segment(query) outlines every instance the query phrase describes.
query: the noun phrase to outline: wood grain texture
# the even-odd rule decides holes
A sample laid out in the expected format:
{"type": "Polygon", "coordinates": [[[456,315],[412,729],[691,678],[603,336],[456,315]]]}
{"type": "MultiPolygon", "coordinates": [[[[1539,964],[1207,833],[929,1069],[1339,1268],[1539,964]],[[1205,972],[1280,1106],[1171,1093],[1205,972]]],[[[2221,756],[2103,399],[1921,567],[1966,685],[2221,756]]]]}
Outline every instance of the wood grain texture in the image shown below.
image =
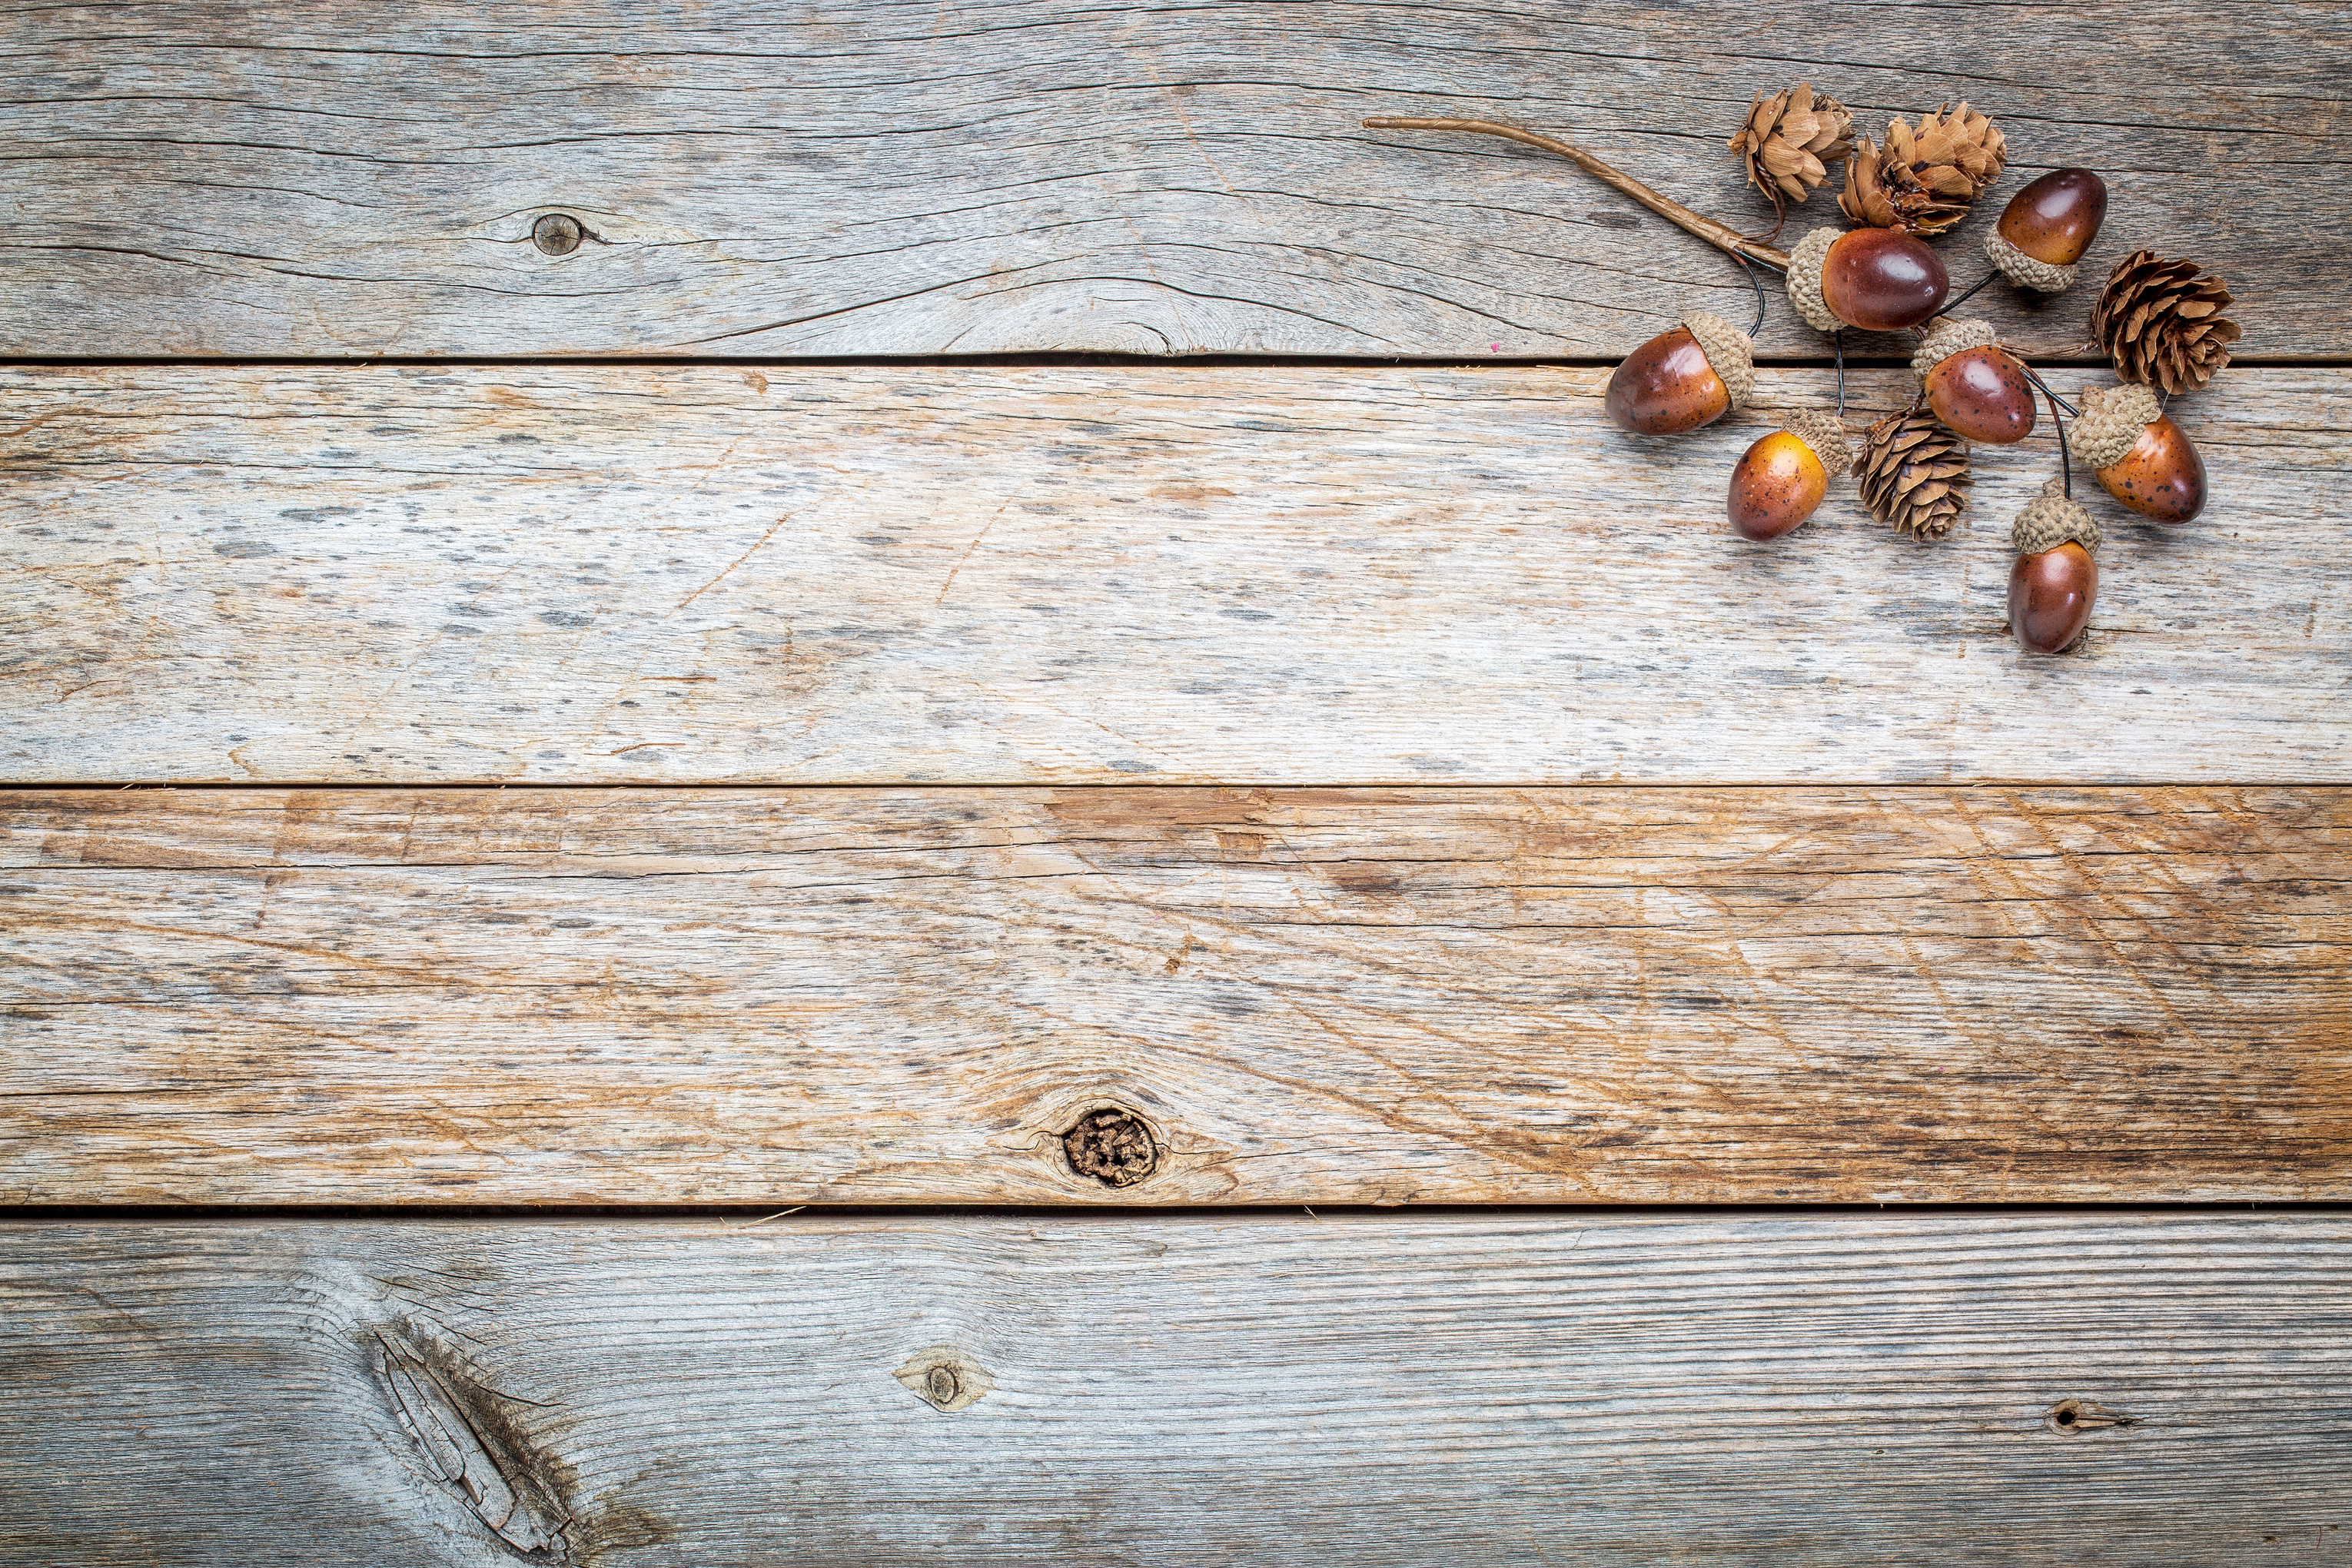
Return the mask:
{"type": "MultiPolygon", "coordinates": [[[[1853,106],[1864,131],[1965,98],[2006,124],[2015,164],[1948,248],[1956,277],[1973,280],[1997,205],[2043,168],[2087,163],[2114,185],[2111,222],[2084,265],[2095,276],[2143,245],[2216,265],[2246,301],[2249,353],[2352,353],[2340,297],[2352,226],[2337,155],[2352,37],[2337,4],[1914,5],[1816,3],[1150,5],[710,3],[592,0],[559,7],[301,3],[10,5],[0,150],[17,172],[0,287],[8,354],[474,354],[672,352],[772,355],[1085,350],[1431,355],[1619,355],[1694,305],[1747,318],[1748,284],[1727,260],[1543,153],[1454,136],[1361,131],[1365,114],[1496,115],[1565,134],[1699,209],[1762,231],[1772,218],[1723,143],[1752,100],[1803,75],[1853,106]],[[593,237],[562,258],[531,245],[535,218],[573,213],[593,237]]],[[[2083,342],[2086,298],[2032,304],[2004,287],[1978,297],[2007,335],[2047,354],[2083,342]]],[[[1769,353],[1819,354],[1825,345],[1780,303],[1763,342],[1769,353]]],[[[1837,221],[1819,195],[1790,227],[1837,221]]]]}
{"type": "MultiPolygon", "coordinates": [[[[1823,373],[1768,373],[1754,416],[1672,442],[1622,436],[1604,422],[1594,369],[908,368],[16,369],[0,379],[12,410],[0,527],[12,604],[0,624],[0,774],[15,781],[1402,784],[2333,781],[2352,757],[2352,371],[2238,372],[2175,408],[2209,458],[2216,500],[2188,529],[2146,526],[2084,484],[2108,530],[2090,653],[2056,660],[2021,655],[2005,629],[2010,522],[2055,465],[2049,442],[1980,454],[1974,521],[1941,544],[1906,543],[1866,519],[1847,485],[1801,533],[1771,547],[1738,541],[1722,516],[1728,472],[1776,410],[1830,400],[1823,373]]],[[[1856,416],[1909,397],[1907,376],[1856,377],[1856,416]]]]}
{"type": "Polygon", "coordinates": [[[2343,1198],[2352,1194],[2352,792],[2338,790],[1128,791],[83,793],[5,797],[0,903],[12,935],[0,1201],[61,1203],[844,1202],[1301,1203],[2343,1198]],[[1139,1111],[1163,1148],[1149,1180],[1115,1189],[1072,1171],[1058,1136],[1102,1104],[1139,1111]]]}
{"type": "Polygon", "coordinates": [[[563,1564],[971,1563],[1759,1564],[2336,1563],[2352,1529],[2352,1221],[2314,1215],[1406,1218],[779,1220],[749,1231],[704,1223],[13,1226],[0,1230],[0,1342],[12,1394],[0,1408],[0,1485],[12,1502],[0,1563],[490,1565],[515,1561],[490,1525],[563,1564]],[[900,1374],[947,1363],[986,1392],[950,1413],[911,1392],[900,1374]],[[2071,1399],[2084,1414],[2070,1434],[2050,1414],[2071,1399]]]}

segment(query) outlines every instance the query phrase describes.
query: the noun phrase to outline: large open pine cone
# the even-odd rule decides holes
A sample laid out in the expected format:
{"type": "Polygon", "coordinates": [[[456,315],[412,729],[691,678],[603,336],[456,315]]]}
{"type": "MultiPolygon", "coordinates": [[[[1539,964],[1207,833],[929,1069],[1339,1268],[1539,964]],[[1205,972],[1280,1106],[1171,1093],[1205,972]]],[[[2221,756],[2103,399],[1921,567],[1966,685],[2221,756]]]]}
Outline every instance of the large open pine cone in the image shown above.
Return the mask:
{"type": "Polygon", "coordinates": [[[2242,336],[2239,326],[2218,313],[2233,300],[2221,279],[2205,273],[2194,262],[2167,260],[2147,250],[2139,250],[2119,262],[2092,310],[2091,334],[2124,380],[2158,387],[2168,395],[2204,386],[2230,360],[2228,346],[2242,336]]]}
{"type": "Polygon", "coordinates": [[[1884,148],[1865,138],[1848,161],[1846,184],[1839,205],[1850,220],[1863,226],[1904,229],[1923,236],[1940,234],[1959,224],[1971,202],[2000,174],[2006,163],[2005,136],[1990,120],[1963,102],[1955,110],[1948,103],[1922,119],[1916,132],[1901,118],[1891,121],[1884,148]]]}
{"type": "Polygon", "coordinates": [[[1777,211],[1789,202],[1802,203],[1827,179],[1827,165],[1848,156],[1853,147],[1851,114],[1838,101],[1825,94],[1816,94],[1808,82],[1802,82],[1768,99],[1759,93],[1744,125],[1727,143],[1743,157],[1749,183],[1771,198],[1777,211]]]}
{"type": "Polygon", "coordinates": [[[1937,540],[1948,532],[1966,509],[1969,466],[1967,444],[1927,408],[1915,407],[1893,413],[1870,426],[1853,466],[1861,496],[1872,515],[1900,531],[1937,540]]]}

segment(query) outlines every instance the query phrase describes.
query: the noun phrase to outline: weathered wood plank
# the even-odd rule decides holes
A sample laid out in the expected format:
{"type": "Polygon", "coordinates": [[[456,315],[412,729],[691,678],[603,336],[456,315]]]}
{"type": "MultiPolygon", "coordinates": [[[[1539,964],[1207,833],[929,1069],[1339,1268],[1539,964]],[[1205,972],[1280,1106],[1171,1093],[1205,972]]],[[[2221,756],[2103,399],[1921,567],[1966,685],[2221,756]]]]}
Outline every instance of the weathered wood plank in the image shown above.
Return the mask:
{"type": "MultiPolygon", "coordinates": [[[[2241,372],[2178,408],[2210,459],[2217,500],[2193,526],[2167,533],[2095,497],[2110,528],[2090,654],[2053,661],[2020,655],[2003,624],[2011,520],[2055,464],[2047,440],[1983,457],[1974,523],[1936,546],[1898,542],[1843,494],[1780,547],[1742,544],[1722,521],[1727,475],[1768,414],[1670,443],[1623,437],[1604,423],[1592,369],[1156,368],[17,369],[0,379],[15,426],[0,519],[12,603],[0,632],[0,774],[17,782],[228,781],[1506,783],[2333,781],[2352,763],[2352,371],[2241,372]]],[[[1768,374],[1760,406],[1816,405],[1832,395],[1823,373],[1768,374]]],[[[1857,378],[1855,411],[1896,405],[1910,384],[1888,372],[1857,378]]]]}
{"type": "Polygon", "coordinates": [[[568,1564],[1234,1563],[2334,1563],[2352,1526],[2352,1220],[2312,1215],[1406,1218],[778,1220],[748,1232],[712,1223],[10,1226],[0,1229],[1,1340],[12,1395],[0,1408],[0,1486],[12,1499],[0,1563],[499,1564],[523,1545],[568,1564]]]}
{"type": "MultiPolygon", "coordinates": [[[[1771,217],[1722,143],[1757,92],[1806,75],[1853,105],[1865,129],[1966,98],[2007,124],[2016,162],[1992,206],[2042,168],[2086,163],[2105,173],[2116,197],[2092,269],[2146,245],[2216,265],[2248,300],[2250,353],[2352,353],[2339,285],[2352,258],[2338,146],[2352,43],[2337,4],[2135,5],[1643,4],[1123,7],[1054,5],[595,1],[534,9],[313,0],[245,8],[202,3],[11,6],[0,152],[30,186],[11,207],[0,303],[9,354],[909,353],[1051,349],[1435,355],[1619,354],[1693,304],[1745,315],[1748,284],[1726,259],[1536,152],[1358,127],[1366,113],[1497,115],[1567,132],[1692,204],[1763,230],[1771,217]],[[573,213],[593,237],[562,258],[533,247],[534,221],[573,213]]],[[[1979,297],[2015,340],[2058,353],[2084,337],[2084,299],[2028,307],[2006,288],[1979,297]]],[[[1779,353],[1823,349],[1781,303],[1764,342],[1779,353]]],[[[1951,267],[1972,280],[1989,211],[1954,237],[1951,267]]],[[[1793,221],[1834,221],[1822,195],[1793,221]]]]}
{"type": "Polygon", "coordinates": [[[80,793],[0,797],[0,906],[12,934],[0,1201],[61,1203],[727,1202],[1206,1203],[2345,1198],[2352,1180],[2352,792],[2338,790],[1914,790],[1216,791],[80,793]],[[1073,1169],[1060,1136],[1102,1105],[1139,1111],[1162,1147],[1149,1179],[1115,1188],[1073,1169]]]}

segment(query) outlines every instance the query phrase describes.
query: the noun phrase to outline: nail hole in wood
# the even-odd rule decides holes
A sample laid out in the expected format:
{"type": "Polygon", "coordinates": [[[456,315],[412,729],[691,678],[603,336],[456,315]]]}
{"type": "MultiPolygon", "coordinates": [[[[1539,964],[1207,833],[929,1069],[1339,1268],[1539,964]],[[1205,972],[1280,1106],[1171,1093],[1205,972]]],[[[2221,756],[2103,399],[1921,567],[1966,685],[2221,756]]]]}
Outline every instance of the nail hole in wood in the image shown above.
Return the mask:
{"type": "Polygon", "coordinates": [[[1151,1175],[1158,1163],[1159,1145],[1148,1123],[1133,1112],[1113,1105],[1088,1110],[1062,1136],[1063,1147],[1073,1172],[1115,1188],[1134,1184],[1151,1175]]]}
{"type": "Polygon", "coordinates": [[[2052,1406],[2048,1414],[2048,1421],[2053,1429],[2063,1434],[2077,1435],[2095,1430],[2133,1427],[2140,1424],[2139,1418],[2111,1410],[2092,1402],[2068,1398],[2052,1406]]]}
{"type": "Polygon", "coordinates": [[[531,232],[532,242],[540,251],[550,256],[564,256],[579,247],[584,231],[578,220],[567,214],[546,214],[534,222],[531,232]]]}

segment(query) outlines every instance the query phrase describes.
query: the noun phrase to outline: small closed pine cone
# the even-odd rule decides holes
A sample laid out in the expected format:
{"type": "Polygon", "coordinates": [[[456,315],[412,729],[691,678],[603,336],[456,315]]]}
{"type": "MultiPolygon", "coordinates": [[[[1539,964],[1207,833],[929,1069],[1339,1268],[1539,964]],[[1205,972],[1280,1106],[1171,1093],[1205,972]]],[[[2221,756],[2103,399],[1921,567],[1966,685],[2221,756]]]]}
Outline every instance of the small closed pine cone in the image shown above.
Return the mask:
{"type": "Polygon", "coordinates": [[[1966,509],[1969,466],[1967,444],[1927,408],[1916,406],[1893,413],[1870,426],[1853,466],[1861,496],[1872,515],[1898,530],[1922,538],[1939,539],[1948,532],[1966,509]]]}
{"type": "Polygon", "coordinates": [[[1891,121],[1884,147],[1865,139],[1848,160],[1846,183],[1839,205],[1852,222],[1862,226],[1904,229],[1924,237],[1943,233],[1960,223],[1970,203],[2000,175],[2006,164],[2005,136],[1990,121],[1963,102],[1955,109],[1948,103],[1923,118],[1916,132],[1902,118],[1891,121]]]}
{"type": "Polygon", "coordinates": [[[2092,310],[2090,332],[2123,380],[2158,387],[2168,395],[2205,386],[2230,361],[2228,346],[2242,336],[2239,326],[2218,313],[2233,300],[2221,279],[2203,272],[2194,261],[2165,259],[2141,249],[2118,263],[2092,310]]]}
{"type": "Polygon", "coordinates": [[[1770,197],[1777,213],[1789,202],[1802,203],[1828,178],[1827,165],[1845,158],[1853,149],[1852,116],[1841,103],[1825,94],[1816,94],[1808,82],[1802,82],[1769,99],[1759,93],[1744,125],[1726,144],[1742,155],[1749,183],[1770,197]]]}

